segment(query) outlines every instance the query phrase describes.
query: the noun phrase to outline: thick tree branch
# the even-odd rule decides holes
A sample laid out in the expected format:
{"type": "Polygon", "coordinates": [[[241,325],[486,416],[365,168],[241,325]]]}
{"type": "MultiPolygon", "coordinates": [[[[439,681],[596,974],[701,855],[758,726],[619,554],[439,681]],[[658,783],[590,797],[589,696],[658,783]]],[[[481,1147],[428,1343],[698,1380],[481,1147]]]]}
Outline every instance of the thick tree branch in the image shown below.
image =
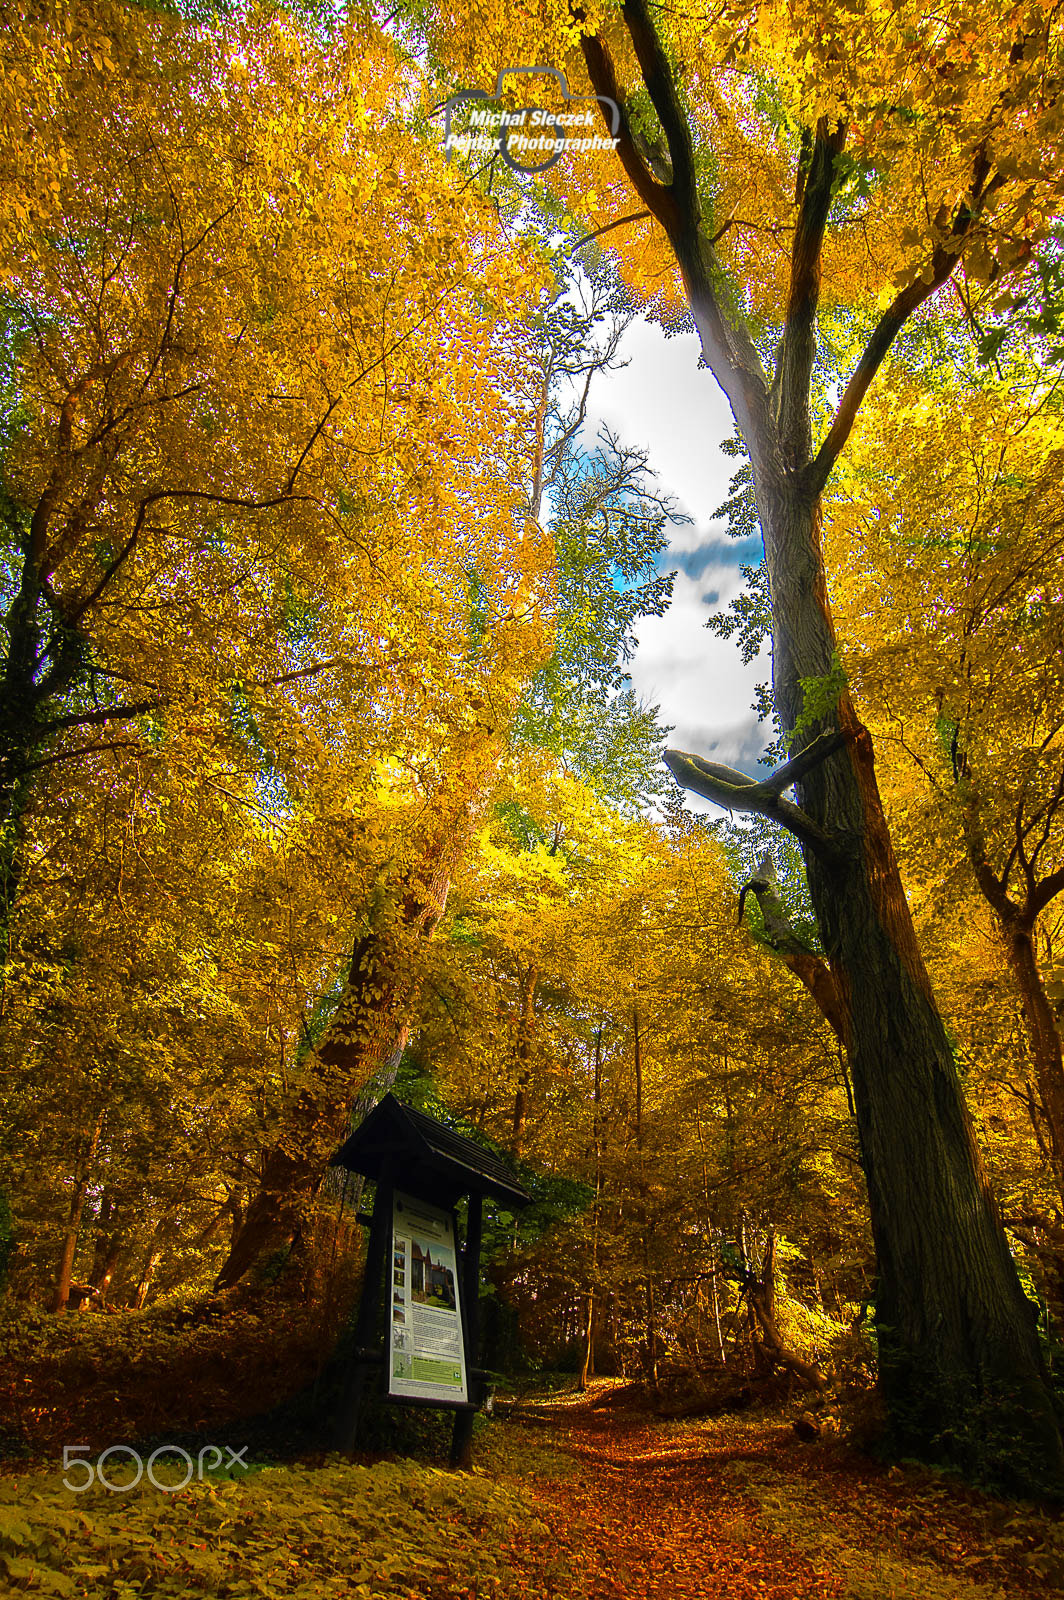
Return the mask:
{"type": "Polygon", "coordinates": [[[828,833],[795,804],[782,798],[773,784],[772,778],[760,783],[729,767],[707,762],[697,755],[666,749],[662,759],[680,785],[725,808],[760,814],[777,821],[814,852],[826,864],[839,866],[845,863],[849,854],[842,838],[828,833]]]}
{"type": "Polygon", "coordinates": [[[811,950],[795,931],[776,893],[776,874],[771,852],[765,852],[755,874],[740,892],[738,919],[741,924],[746,894],[752,890],[761,912],[765,931],[773,947],[807,990],[847,1053],[851,1045],[851,1032],[849,1015],[828,962],[811,950]]]}
{"type": "Polygon", "coordinates": [[[634,47],[646,86],[666,137],[673,174],[669,190],[683,222],[688,226],[697,226],[700,220],[694,152],[688,120],[681,103],[672,70],[659,37],[650,20],[644,0],[624,0],[622,14],[634,47]]]}
{"type": "Polygon", "coordinates": [[[109,564],[93,589],[73,605],[63,609],[63,620],[66,628],[73,628],[96,603],[112,580],[128,559],[137,543],[147,512],[147,503],[142,503],[139,507],[132,531],[115,557],[109,564]]]}
{"type": "Polygon", "coordinates": [[[820,294],[822,248],[832,196],[836,159],[845,145],[846,128],[842,121],[831,131],[826,119],[819,120],[805,170],[798,217],[793,237],[790,287],[779,364],[779,434],[786,464],[793,468],[805,467],[811,454],[810,385],[816,353],[815,327],[820,294]]]}
{"type": "MultiPolygon", "coordinates": [[[[724,276],[710,240],[702,232],[688,126],[668,61],[641,0],[627,0],[624,16],[645,73],[653,78],[656,109],[669,142],[674,176],[670,185],[657,182],[637,147],[611,56],[599,36],[582,38],[581,45],[594,93],[615,101],[621,114],[617,153],[640,199],[668,234],[676,254],[702,344],[705,360],[728,398],[745,433],[767,444],[769,385],[752,337],[739,319],[732,323],[724,313],[717,290],[724,276]]],[[[582,10],[573,8],[574,19],[585,21],[582,10]]],[[[609,125],[608,107],[602,106],[602,116],[609,125]]]]}
{"type": "Polygon", "coordinates": [[[778,768],[763,781],[765,788],[778,795],[801,780],[805,775],[853,739],[852,732],[835,730],[823,733],[814,738],[800,753],[778,768]]]}
{"type": "Polygon", "coordinates": [[[160,696],[149,700],[111,707],[103,707],[87,712],[75,712],[48,721],[41,731],[41,737],[49,737],[55,733],[76,727],[105,724],[111,721],[119,721],[146,714],[161,707],[164,702],[160,696]]]}
{"type": "Polygon", "coordinates": [[[143,749],[141,741],[121,740],[86,745],[37,760],[26,765],[22,770],[23,776],[46,768],[78,759],[86,755],[106,751],[114,751],[126,749],[143,749]]]}
{"type": "MultiPolygon", "coordinates": [[[[635,190],[647,209],[671,235],[677,221],[675,202],[668,187],[658,182],[644,160],[636,144],[622,89],[617,79],[612,59],[598,36],[583,36],[581,45],[592,86],[596,94],[613,101],[619,109],[620,118],[617,133],[617,154],[635,190]]],[[[606,125],[611,126],[608,107],[600,103],[600,109],[606,125]]]]}
{"type": "Polygon", "coordinates": [[[1019,904],[1012,900],[1007,891],[1008,869],[1000,878],[991,866],[984,836],[972,801],[967,797],[962,808],[962,827],[971,865],[981,891],[990,906],[1003,921],[1012,921],[1022,912],[1019,904]]]}
{"type": "Polygon", "coordinates": [[[1064,890],[1064,867],[1060,867],[1040,881],[1036,886],[1029,907],[1032,915],[1036,916],[1044,910],[1054,898],[1064,890]]]}
{"type": "Polygon", "coordinates": [[[817,454],[804,475],[808,494],[813,499],[822,492],[832,469],[847,441],[863,399],[881,365],[906,321],[951,275],[959,258],[955,251],[941,247],[934,252],[930,282],[920,278],[900,292],[880,320],[846,386],[830,428],[817,454]]]}

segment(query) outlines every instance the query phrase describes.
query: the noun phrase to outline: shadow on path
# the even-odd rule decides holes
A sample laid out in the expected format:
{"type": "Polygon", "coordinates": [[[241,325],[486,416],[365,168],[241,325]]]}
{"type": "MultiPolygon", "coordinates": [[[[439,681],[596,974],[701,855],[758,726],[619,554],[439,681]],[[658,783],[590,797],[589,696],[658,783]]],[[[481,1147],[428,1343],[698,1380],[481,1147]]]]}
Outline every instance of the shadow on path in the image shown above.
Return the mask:
{"type": "MultiPolygon", "coordinates": [[[[529,1440],[563,1452],[559,1473],[535,1477],[533,1494],[550,1539],[518,1543],[513,1552],[529,1570],[527,1593],[539,1600],[871,1600],[1011,1600],[1012,1596],[1063,1591],[1052,1582],[1053,1530],[1046,1520],[1022,1511],[917,1470],[890,1469],[865,1461],[838,1443],[801,1445],[784,1422],[763,1415],[665,1422],[619,1405],[602,1405],[607,1386],[581,1397],[568,1396],[535,1406],[529,1440]]],[[[507,1426],[523,1427],[520,1411],[507,1426]]]]}

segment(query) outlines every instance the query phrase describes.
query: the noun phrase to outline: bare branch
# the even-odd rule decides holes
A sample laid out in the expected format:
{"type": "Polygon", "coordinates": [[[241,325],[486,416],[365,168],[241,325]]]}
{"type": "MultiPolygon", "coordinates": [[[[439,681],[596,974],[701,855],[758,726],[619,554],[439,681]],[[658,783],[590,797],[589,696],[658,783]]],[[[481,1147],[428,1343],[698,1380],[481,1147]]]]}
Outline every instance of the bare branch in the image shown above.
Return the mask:
{"type": "Polygon", "coordinates": [[[567,254],[572,255],[579,249],[588,243],[614,230],[630,223],[645,219],[652,215],[650,210],[644,209],[624,216],[584,236],[571,247],[567,254]]]}

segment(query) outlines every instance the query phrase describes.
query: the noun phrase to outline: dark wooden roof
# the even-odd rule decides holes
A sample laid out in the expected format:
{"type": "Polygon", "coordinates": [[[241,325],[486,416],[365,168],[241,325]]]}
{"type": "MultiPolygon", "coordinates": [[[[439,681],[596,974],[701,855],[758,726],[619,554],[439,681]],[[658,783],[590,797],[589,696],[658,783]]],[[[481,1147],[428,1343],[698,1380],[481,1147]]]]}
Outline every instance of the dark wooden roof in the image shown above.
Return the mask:
{"type": "Polygon", "coordinates": [[[529,1204],[532,1198],[503,1161],[479,1144],[422,1113],[404,1105],[390,1092],[339,1149],[330,1162],[376,1180],[385,1172],[391,1182],[423,1199],[449,1205],[466,1193],[486,1194],[513,1209],[529,1204]]]}

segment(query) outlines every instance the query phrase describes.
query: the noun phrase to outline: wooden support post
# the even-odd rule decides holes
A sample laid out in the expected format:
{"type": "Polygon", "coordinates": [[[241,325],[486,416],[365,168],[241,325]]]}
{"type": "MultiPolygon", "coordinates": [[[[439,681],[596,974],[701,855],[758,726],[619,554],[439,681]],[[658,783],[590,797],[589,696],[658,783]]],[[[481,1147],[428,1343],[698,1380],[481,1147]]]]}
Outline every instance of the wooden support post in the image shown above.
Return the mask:
{"type": "MultiPolygon", "coordinates": [[[[477,1407],[483,1399],[483,1380],[473,1372],[479,1365],[479,1269],[482,1235],[482,1198],[479,1192],[468,1196],[468,1218],[462,1262],[461,1298],[469,1400],[477,1407]]],[[[451,1454],[451,1468],[469,1469],[471,1465],[474,1409],[455,1412],[451,1454]]]]}
{"type": "Polygon", "coordinates": [[[384,1288],[385,1262],[391,1236],[393,1203],[393,1185],[383,1173],[377,1185],[368,1242],[364,1276],[356,1324],[354,1357],[345,1398],[341,1405],[337,1444],[345,1453],[352,1453],[355,1447],[367,1378],[385,1360],[384,1345],[378,1353],[376,1346],[385,1298],[384,1288]]]}

